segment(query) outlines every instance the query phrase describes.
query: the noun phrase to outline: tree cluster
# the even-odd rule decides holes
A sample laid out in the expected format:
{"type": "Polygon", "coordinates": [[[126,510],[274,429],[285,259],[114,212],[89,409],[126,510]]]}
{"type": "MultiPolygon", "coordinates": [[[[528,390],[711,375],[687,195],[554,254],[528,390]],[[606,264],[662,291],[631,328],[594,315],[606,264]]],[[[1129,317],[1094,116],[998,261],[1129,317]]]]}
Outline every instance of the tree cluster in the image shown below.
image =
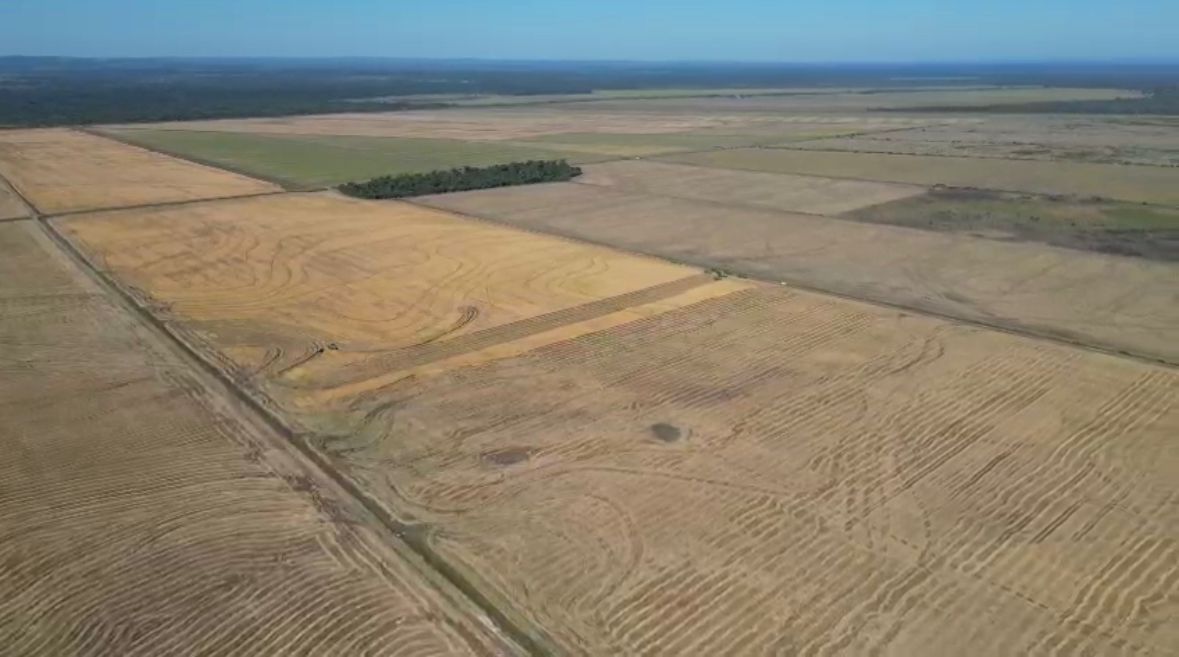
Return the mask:
{"type": "Polygon", "coordinates": [[[564,160],[533,160],[485,167],[467,167],[431,172],[379,177],[365,182],[346,183],[338,188],[344,193],[356,197],[370,199],[386,199],[540,183],[568,181],[580,175],[582,170],[564,160]]]}

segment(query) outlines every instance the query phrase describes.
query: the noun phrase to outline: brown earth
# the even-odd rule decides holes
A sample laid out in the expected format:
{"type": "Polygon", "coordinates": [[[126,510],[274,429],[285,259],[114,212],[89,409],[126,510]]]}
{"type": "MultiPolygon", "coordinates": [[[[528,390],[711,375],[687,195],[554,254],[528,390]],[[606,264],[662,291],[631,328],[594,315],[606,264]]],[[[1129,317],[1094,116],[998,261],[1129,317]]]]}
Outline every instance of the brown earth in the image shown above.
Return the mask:
{"type": "Polygon", "coordinates": [[[722,204],[819,214],[835,214],[925,194],[926,189],[918,186],[816,177],[711,169],[655,162],[631,160],[584,166],[584,174],[575,182],[606,187],[626,192],[710,202],[722,204]]]}
{"type": "Polygon", "coordinates": [[[332,654],[400,655],[507,654],[513,649],[488,631],[486,618],[469,611],[456,596],[370,528],[362,512],[263,431],[241,418],[235,407],[206,388],[167,347],[77,271],[31,221],[0,224],[0,443],[5,457],[0,460],[0,651],[7,655],[332,654]]]}
{"type": "Polygon", "coordinates": [[[1003,242],[975,237],[787,213],[632,194],[587,185],[553,184],[521,188],[470,192],[419,199],[428,205],[482,216],[531,229],[549,231],[706,266],[726,269],[770,280],[784,280],[848,295],[994,324],[1025,329],[1179,363],[1179,265],[1082,252],[1036,244],[1003,242]]]}
{"type": "Polygon", "coordinates": [[[1046,162],[1026,160],[1006,160],[999,164],[992,159],[794,150],[779,148],[751,148],[660,156],[663,161],[730,169],[823,176],[926,185],[941,185],[1076,196],[1086,198],[1096,196],[1120,200],[1179,205],[1179,168],[1125,166],[1079,162],[1046,162]]]}
{"type": "Polygon", "coordinates": [[[278,191],[275,185],[228,172],[191,163],[104,138],[68,129],[0,131],[0,173],[41,212],[48,214],[83,210],[247,195],[278,191]]]}

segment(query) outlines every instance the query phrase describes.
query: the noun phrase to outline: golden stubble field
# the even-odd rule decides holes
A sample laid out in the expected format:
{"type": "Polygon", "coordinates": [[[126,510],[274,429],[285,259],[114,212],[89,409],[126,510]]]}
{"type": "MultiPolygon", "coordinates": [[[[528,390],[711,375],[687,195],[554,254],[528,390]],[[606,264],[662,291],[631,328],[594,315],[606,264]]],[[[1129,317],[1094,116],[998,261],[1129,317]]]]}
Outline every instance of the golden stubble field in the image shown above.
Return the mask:
{"type": "Polygon", "coordinates": [[[1179,376],[1173,370],[793,289],[699,276],[694,270],[392,203],[365,203],[321,195],[292,195],[158,210],[100,213],[54,223],[178,333],[232,368],[262,364],[238,382],[272,394],[280,413],[311,428],[307,437],[366,492],[410,525],[405,531],[555,652],[591,654],[1158,654],[1178,640],[1171,594],[1179,578],[1174,500],[1179,466],[1171,441],[1179,431],[1179,376]],[[317,341],[320,345],[289,361],[287,347],[317,341]]]}
{"type": "Polygon", "coordinates": [[[699,270],[562,239],[505,228],[407,204],[365,202],[327,193],[288,195],[86,215],[56,222],[67,235],[165,317],[189,340],[227,358],[220,364],[238,377],[256,381],[272,395],[310,406],[382,388],[414,368],[474,353],[514,340],[567,337],[568,328],[586,321],[619,321],[732,289],[699,270]]]}
{"type": "MultiPolygon", "coordinates": [[[[760,209],[745,205],[693,201],[582,184],[555,184],[522,188],[479,191],[423,198],[421,202],[441,208],[481,216],[530,229],[546,231],[771,280],[786,281],[833,292],[991,324],[1028,330],[1179,363],[1179,307],[1173,302],[1179,291],[1179,268],[1176,264],[1077,251],[1032,243],[1004,242],[961,234],[942,233],[760,209]]],[[[757,173],[755,183],[766,189],[789,189],[795,177],[787,176],[780,186],[764,183],[757,173]]],[[[854,197],[832,198],[831,203],[854,201],[854,197]]],[[[641,180],[630,187],[650,186],[641,180]]],[[[752,188],[754,181],[735,185],[752,188]]]]}
{"type": "Polygon", "coordinates": [[[31,221],[0,224],[0,443],[0,565],[0,651],[7,655],[322,654],[415,655],[510,653],[511,648],[486,629],[486,619],[471,610],[375,531],[355,505],[248,422],[233,405],[212,393],[170,349],[84,277],[31,221]]]}
{"type": "Polygon", "coordinates": [[[95,209],[257,194],[281,190],[277,186],[236,174],[180,160],[108,139],[69,129],[0,130],[0,173],[42,213],[49,214],[95,209]]]}

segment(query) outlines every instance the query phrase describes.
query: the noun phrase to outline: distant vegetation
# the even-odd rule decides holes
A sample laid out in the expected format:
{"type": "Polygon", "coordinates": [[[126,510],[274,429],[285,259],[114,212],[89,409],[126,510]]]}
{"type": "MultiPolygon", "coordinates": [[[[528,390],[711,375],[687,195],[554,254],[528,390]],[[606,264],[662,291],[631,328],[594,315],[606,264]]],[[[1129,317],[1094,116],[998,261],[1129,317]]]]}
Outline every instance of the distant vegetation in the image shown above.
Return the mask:
{"type": "Polygon", "coordinates": [[[343,184],[339,188],[343,193],[360,198],[373,199],[386,199],[549,182],[568,181],[582,174],[582,170],[564,160],[534,160],[479,168],[467,167],[427,173],[380,177],[364,182],[343,184]]]}
{"type": "Polygon", "coordinates": [[[87,59],[40,57],[0,57],[0,126],[36,126],[140,122],[347,112],[367,112],[446,107],[467,97],[498,96],[582,95],[598,90],[689,90],[860,87],[885,89],[916,86],[1042,85],[1058,87],[1105,87],[1149,89],[1179,85],[1179,67],[1172,65],[967,65],[963,64],[837,65],[581,62],[521,62],[372,59],[87,59]]]}
{"type": "Polygon", "coordinates": [[[1113,114],[1138,115],[1179,115],[1179,87],[1164,87],[1147,91],[1145,97],[1103,100],[1046,101],[1015,104],[1003,104],[976,106],[964,105],[924,107],[890,108],[877,111],[916,112],[957,112],[988,113],[1013,113],[1017,114],[1038,113],[1113,114]]]}

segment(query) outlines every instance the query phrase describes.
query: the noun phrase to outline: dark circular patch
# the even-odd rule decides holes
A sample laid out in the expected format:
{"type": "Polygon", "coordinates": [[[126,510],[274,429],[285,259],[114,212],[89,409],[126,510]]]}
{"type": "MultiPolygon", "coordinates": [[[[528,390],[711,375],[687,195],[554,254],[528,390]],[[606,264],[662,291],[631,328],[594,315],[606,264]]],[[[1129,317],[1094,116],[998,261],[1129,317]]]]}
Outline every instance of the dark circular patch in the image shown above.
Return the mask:
{"type": "Polygon", "coordinates": [[[490,464],[497,466],[504,467],[520,463],[528,460],[531,454],[531,450],[523,447],[511,447],[483,453],[483,459],[490,464]]]}
{"type": "Polygon", "coordinates": [[[682,433],[680,429],[673,425],[665,423],[658,423],[651,425],[650,429],[655,438],[663,442],[674,442],[680,439],[682,433]]]}

